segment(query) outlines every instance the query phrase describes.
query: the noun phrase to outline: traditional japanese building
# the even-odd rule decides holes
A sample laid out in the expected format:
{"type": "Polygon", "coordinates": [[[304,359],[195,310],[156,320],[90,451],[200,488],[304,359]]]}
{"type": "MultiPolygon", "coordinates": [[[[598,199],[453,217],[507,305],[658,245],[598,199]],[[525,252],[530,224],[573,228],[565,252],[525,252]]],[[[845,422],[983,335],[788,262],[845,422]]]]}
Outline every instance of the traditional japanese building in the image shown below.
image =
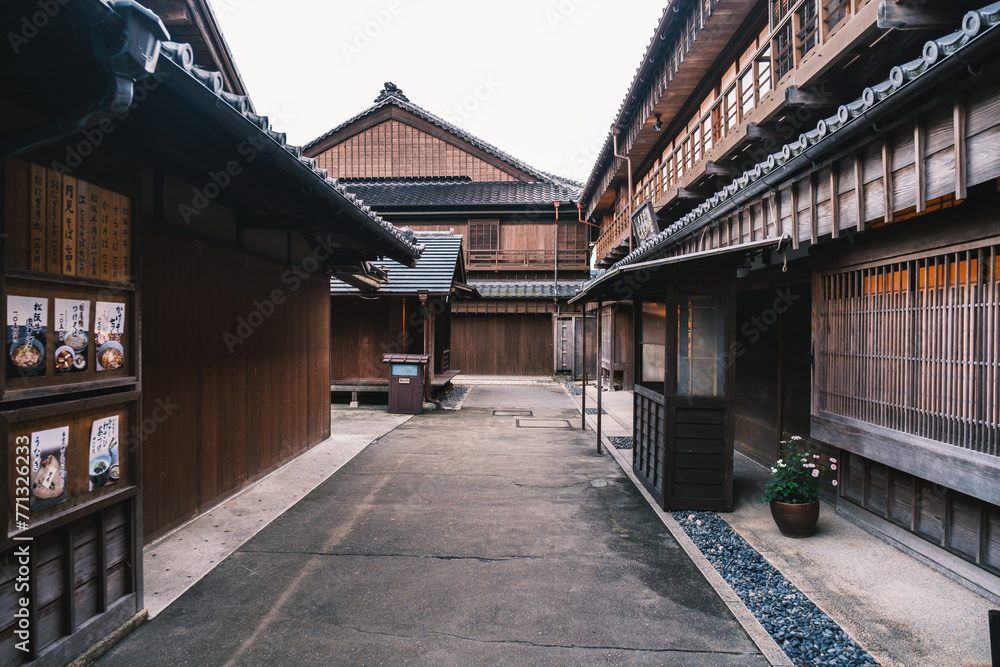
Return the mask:
{"type": "Polygon", "coordinates": [[[661,21],[583,194],[584,213],[602,220],[596,260],[609,270],[585,288],[577,300],[604,303],[627,299],[634,304],[631,362],[635,369],[634,470],[666,508],[731,509],[733,447],[764,463],[776,460],[780,440],[795,434],[842,459],[836,509],[913,553],[941,564],[981,590],[1000,593],[1000,354],[1000,226],[997,221],[1000,133],[997,55],[1000,45],[1000,4],[970,11],[966,3],[722,1],[671,5],[661,21]]]}
{"type": "Polygon", "coordinates": [[[422,248],[420,257],[412,268],[392,260],[374,261],[370,266],[379,287],[350,285],[335,278],[331,280],[332,314],[330,369],[331,392],[351,392],[352,404],[358,403],[358,394],[364,392],[386,392],[390,389],[387,368],[382,359],[385,354],[409,354],[426,355],[429,359],[426,370],[427,399],[431,390],[444,387],[461,371],[451,365],[451,303],[458,299],[478,296],[475,290],[467,285],[461,236],[448,232],[415,232],[412,240],[422,248]]]}
{"type": "Polygon", "coordinates": [[[227,91],[227,75],[197,66],[192,46],[172,41],[160,17],[132,1],[75,0],[61,3],[7,2],[0,9],[0,24],[11,48],[1,49],[0,156],[3,247],[0,283],[6,315],[5,371],[0,378],[0,430],[5,444],[0,482],[0,664],[67,664],[109,633],[143,619],[143,545],[329,436],[330,273],[361,281],[370,273],[365,262],[383,256],[413,266],[421,251],[412,239],[373,213],[250,109],[248,98],[227,91]]]}
{"type": "Polygon", "coordinates": [[[470,283],[483,297],[452,301],[451,366],[474,374],[547,375],[557,371],[573,371],[578,312],[565,304],[589,275],[588,260],[589,227],[581,222],[577,206],[580,184],[539,171],[409,101],[399,88],[388,82],[372,106],[306,145],[305,154],[312,157],[354,195],[392,223],[419,231],[453,231],[464,238],[464,261],[470,283]]]}

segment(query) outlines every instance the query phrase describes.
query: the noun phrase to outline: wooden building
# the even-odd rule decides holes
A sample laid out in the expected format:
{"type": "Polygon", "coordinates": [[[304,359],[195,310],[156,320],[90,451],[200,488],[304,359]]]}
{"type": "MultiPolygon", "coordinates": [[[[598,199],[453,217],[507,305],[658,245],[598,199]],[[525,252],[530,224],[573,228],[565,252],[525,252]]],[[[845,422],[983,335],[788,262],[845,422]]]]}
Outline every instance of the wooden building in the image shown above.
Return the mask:
{"type": "Polygon", "coordinates": [[[358,403],[358,392],[387,392],[389,388],[388,368],[382,360],[385,354],[409,354],[426,355],[431,359],[426,368],[425,385],[429,399],[431,390],[445,387],[460,371],[451,364],[451,303],[458,298],[476,296],[476,291],[467,285],[462,250],[462,237],[450,232],[418,232],[412,235],[414,242],[423,248],[420,257],[412,268],[391,260],[372,261],[372,268],[383,275],[377,290],[359,288],[335,279],[331,280],[331,318],[330,379],[332,392],[351,392],[352,405],[358,403]]]}
{"type": "Polygon", "coordinates": [[[733,447],[765,463],[776,460],[779,440],[795,434],[842,458],[836,497],[838,511],[922,557],[938,562],[983,591],[1000,594],[1000,377],[1000,222],[1000,128],[998,70],[1000,3],[963,14],[960,3],[907,5],[888,2],[796,2],[744,3],[721,0],[665,13],[618,120],[618,149],[604,152],[584,190],[585,210],[605,217],[598,253],[610,269],[581,292],[580,301],[606,301],[627,296],[635,303],[633,358],[636,369],[634,469],[665,507],[728,509],[732,503],[733,447]],[[643,223],[643,209],[652,213],[653,229],[639,227],[630,252],[614,226],[621,215],[643,223]],[[727,38],[724,28],[738,8],[742,27],[727,38]]]}
{"type": "Polygon", "coordinates": [[[470,284],[481,293],[482,299],[453,300],[451,365],[473,374],[549,375],[556,371],[571,371],[556,352],[572,344],[579,313],[565,304],[589,275],[588,259],[589,227],[581,222],[577,205],[580,184],[539,171],[409,101],[399,88],[387,82],[372,106],[308,144],[303,150],[361,200],[391,222],[418,231],[452,231],[464,238],[464,261],[470,284]],[[485,284],[502,286],[487,289],[485,284]]]}
{"type": "Polygon", "coordinates": [[[75,0],[46,15],[35,2],[7,2],[0,9],[3,31],[13,42],[0,53],[3,95],[0,110],[0,169],[3,245],[0,285],[7,313],[5,370],[0,381],[0,429],[4,442],[0,510],[0,664],[66,664],[114,629],[143,617],[142,548],[145,543],[329,436],[330,268],[363,279],[365,261],[384,255],[412,265],[420,249],[400,231],[355,203],[355,199],[250,109],[247,98],[227,92],[224,75],[197,67],[191,46],[171,41],[159,17],[136,3],[75,0]]]}

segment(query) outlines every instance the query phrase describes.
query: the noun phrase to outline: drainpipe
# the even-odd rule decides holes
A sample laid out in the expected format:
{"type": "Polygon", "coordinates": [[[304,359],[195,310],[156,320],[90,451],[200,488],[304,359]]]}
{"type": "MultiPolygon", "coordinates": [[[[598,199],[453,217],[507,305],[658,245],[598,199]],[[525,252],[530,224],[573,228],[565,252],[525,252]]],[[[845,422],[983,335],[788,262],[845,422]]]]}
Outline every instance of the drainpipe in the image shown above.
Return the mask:
{"type": "Polygon", "coordinates": [[[992,667],[1000,667],[1000,610],[989,610],[988,612],[992,662],[992,667]]]}
{"type": "Polygon", "coordinates": [[[554,201],[555,211],[554,240],[554,284],[557,292],[558,286],[558,259],[559,255],[558,244],[559,238],[558,231],[559,211],[560,201],[554,201]]]}
{"type": "Polygon", "coordinates": [[[626,160],[627,164],[628,188],[628,204],[629,226],[629,251],[631,252],[633,248],[633,231],[631,225],[631,221],[633,210],[633,194],[632,171],[630,156],[618,154],[618,148],[617,139],[620,132],[619,127],[614,127],[612,131],[613,141],[613,153],[616,158],[620,158],[626,160]]]}
{"type": "Polygon", "coordinates": [[[108,85],[98,98],[52,121],[39,124],[16,133],[0,144],[0,162],[73,135],[92,124],[97,118],[118,116],[127,111],[132,103],[135,83],[154,73],[160,52],[161,41],[169,39],[169,34],[157,15],[130,0],[116,0],[112,8],[101,2],[74,2],[66,6],[65,11],[70,12],[76,24],[95,35],[90,49],[110,78],[108,85]]]}

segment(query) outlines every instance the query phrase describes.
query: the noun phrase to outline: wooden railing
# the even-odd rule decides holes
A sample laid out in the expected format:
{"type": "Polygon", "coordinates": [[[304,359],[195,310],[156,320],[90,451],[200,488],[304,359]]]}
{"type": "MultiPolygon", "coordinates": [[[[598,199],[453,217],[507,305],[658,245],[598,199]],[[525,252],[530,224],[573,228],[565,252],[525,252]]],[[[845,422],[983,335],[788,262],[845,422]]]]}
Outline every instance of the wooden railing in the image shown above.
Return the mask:
{"type": "Polygon", "coordinates": [[[608,253],[624,239],[626,239],[631,229],[631,223],[627,209],[619,212],[615,217],[611,225],[603,230],[596,244],[596,260],[599,264],[604,261],[608,253]]]}
{"type": "Polygon", "coordinates": [[[715,102],[707,112],[690,120],[686,125],[687,130],[678,136],[651,169],[639,181],[634,194],[634,205],[638,206],[647,198],[658,200],[671,197],[693,173],[702,173],[713,149],[754,118],[763,98],[774,90],[781,93],[788,82],[788,75],[800,67],[804,59],[824,45],[871,0],[801,0],[772,4],[772,30],[754,55],[727,86],[721,90],[715,102]]]}
{"type": "MultiPolygon", "coordinates": [[[[529,268],[542,270],[554,268],[556,260],[556,253],[552,250],[468,250],[466,257],[467,268],[477,270],[492,268],[499,269],[518,269],[529,268]]],[[[560,249],[558,256],[559,267],[584,267],[587,262],[586,251],[575,249],[560,249]]]]}

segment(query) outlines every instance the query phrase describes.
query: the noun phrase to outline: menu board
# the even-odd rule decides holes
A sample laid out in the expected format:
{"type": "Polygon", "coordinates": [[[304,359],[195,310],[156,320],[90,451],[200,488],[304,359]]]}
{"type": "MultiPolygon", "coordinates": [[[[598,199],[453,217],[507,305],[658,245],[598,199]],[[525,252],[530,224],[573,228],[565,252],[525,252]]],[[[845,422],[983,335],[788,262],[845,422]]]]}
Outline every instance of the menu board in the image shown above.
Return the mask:
{"type": "Polygon", "coordinates": [[[42,510],[66,501],[66,473],[67,469],[66,452],[68,440],[69,425],[31,433],[32,470],[30,503],[29,507],[32,512],[42,510]]]}
{"type": "Polygon", "coordinates": [[[54,317],[54,369],[57,374],[83,372],[88,367],[88,338],[89,312],[90,302],[86,300],[56,298],[54,317]]]}
{"type": "Polygon", "coordinates": [[[122,338],[125,314],[125,303],[103,302],[98,301],[95,307],[95,326],[94,330],[96,350],[96,371],[114,370],[122,367],[125,362],[125,353],[122,343],[122,338]]]}
{"type": "Polygon", "coordinates": [[[89,489],[92,491],[107,485],[117,483],[120,477],[119,468],[119,415],[95,420],[91,428],[88,469],[89,473],[89,489]]]}
{"type": "Polygon", "coordinates": [[[27,223],[30,240],[26,267],[30,270],[118,282],[132,281],[131,267],[132,203],[130,197],[35,164],[27,167],[30,181],[27,223]]]}
{"type": "Polygon", "coordinates": [[[9,295],[7,299],[7,378],[37,377],[46,375],[46,345],[48,314],[48,299],[41,297],[9,295]]]}

